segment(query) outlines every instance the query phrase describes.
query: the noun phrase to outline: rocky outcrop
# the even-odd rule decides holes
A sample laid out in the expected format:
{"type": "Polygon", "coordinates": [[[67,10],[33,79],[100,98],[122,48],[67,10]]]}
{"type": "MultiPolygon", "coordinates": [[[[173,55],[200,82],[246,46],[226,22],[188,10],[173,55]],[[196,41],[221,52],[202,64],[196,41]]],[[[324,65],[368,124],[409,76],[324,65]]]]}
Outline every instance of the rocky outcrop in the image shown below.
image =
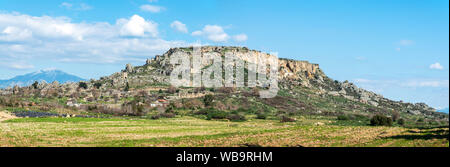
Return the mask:
{"type": "Polygon", "coordinates": [[[312,64],[306,61],[301,61],[286,59],[281,59],[279,60],[280,74],[281,78],[286,79],[297,79],[303,76],[307,79],[314,79],[316,75],[318,75],[320,70],[319,69],[319,65],[317,64],[312,64]]]}
{"type": "Polygon", "coordinates": [[[127,64],[125,70],[126,72],[131,73],[132,73],[134,69],[132,65],[131,64],[127,64]]]}
{"type": "MultiPolygon", "coordinates": [[[[324,75],[320,69],[318,64],[313,64],[306,61],[300,61],[288,59],[279,59],[279,78],[282,80],[288,80],[307,79],[305,80],[316,79],[323,80],[324,75]]],[[[235,47],[213,46],[205,46],[200,48],[201,53],[208,53],[212,52],[217,53],[224,57],[227,53],[232,54],[245,61],[251,63],[255,63],[257,57],[263,57],[267,58],[273,55],[254,50],[250,50],[245,47],[235,47]]],[[[156,56],[152,61],[157,62],[163,69],[160,73],[165,74],[169,73],[172,69],[169,60],[172,54],[178,52],[184,52],[190,56],[194,53],[194,48],[173,48],[171,49],[161,56],[156,56]]],[[[203,62],[202,61],[203,65],[208,65],[208,62],[203,62]]]]}
{"type": "MultiPolygon", "coordinates": [[[[78,83],[72,83],[60,84],[56,82],[51,84],[45,82],[41,82],[37,85],[36,94],[43,96],[53,95],[64,96],[79,97],[94,99],[99,96],[104,96],[114,100],[120,97],[132,96],[129,92],[136,92],[142,89],[154,86],[154,87],[169,85],[169,77],[173,68],[169,61],[171,56],[176,52],[185,52],[189,57],[194,53],[194,47],[187,48],[172,48],[162,55],[157,55],[151,59],[147,59],[144,66],[133,66],[129,64],[121,71],[113,74],[109,76],[103,77],[99,80],[93,80],[87,83],[89,89],[80,89],[78,83]],[[137,91],[124,91],[124,88],[127,86],[138,89],[137,91]],[[101,83],[99,90],[94,89],[94,83],[101,83]]],[[[314,94],[324,97],[338,96],[356,102],[364,103],[371,106],[382,108],[395,109],[399,111],[417,115],[425,115],[433,113],[435,110],[423,103],[412,104],[394,101],[388,99],[378,94],[359,88],[352,83],[333,80],[325,75],[317,64],[310,63],[306,61],[302,61],[280,58],[278,62],[279,64],[279,74],[278,78],[279,88],[287,90],[294,89],[298,87],[307,87],[315,91],[314,94]]],[[[250,63],[255,60],[255,57],[271,57],[272,55],[243,47],[206,46],[201,48],[202,53],[214,52],[224,56],[228,53],[233,54],[241,59],[250,63]]],[[[34,88],[25,88],[13,87],[15,88],[0,89],[0,95],[6,95],[17,94],[34,88]]],[[[206,66],[210,62],[201,62],[206,66]]]]}

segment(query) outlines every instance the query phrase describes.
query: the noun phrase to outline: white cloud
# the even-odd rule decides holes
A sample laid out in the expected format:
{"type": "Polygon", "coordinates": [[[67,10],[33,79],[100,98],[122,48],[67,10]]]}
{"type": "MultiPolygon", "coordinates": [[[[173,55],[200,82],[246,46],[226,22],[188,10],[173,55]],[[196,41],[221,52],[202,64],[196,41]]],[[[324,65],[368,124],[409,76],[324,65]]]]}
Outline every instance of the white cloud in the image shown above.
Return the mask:
{"type": "Polygon", "coordinates": [[[444,68],[440,63],[436,62],[436,63],[430,65],[429,68],[432,69],[443,70],[444,68]]]}
{"type": "Polygon", "coordinates": [[[0,41],[10,41],[8,42],[15,41],[22,41],[28,39],[29,39],[32,37],[32,33],[30,30],[26,29],[22,29],[17,27],[12,26],[8,26],[1,32],[0,33],[0,41]]]}
{"type": "Polygon", "coordinates": [[[117,21],[117,24],[122,25],[122,27],[119,33],[123,36],[144,36],[148,34],[152,37],[156,37],[158,34],[157,23],[155,23],[151,21],[146,21],[145,19],[138,15],[134,15],[129,19],[121,19],[117,21]]]}
{"type": "Polygon", "coordinates": [[[371,80],[360,78],[356,79],[354,79],[354,82],[359,83],[370,83],[371,81],[371,80]]]}
{"type": "Polygon", "coordinates": [[[84,3],[77,4],[67,3],[69,2],[64,2],[60,4],[60,7],[64,8],[68,10],[72,10],[81,11],[91,10],[92,8],[93,7],[89,5],[84,3]]]}
{"type": "Polygon", "coordinates": [[[372,80],[360,78],[352,80],[356,83],[366,87],[391,87],[395,86],[402,87],[414,88],[425,87],[432,87],[437,88],[435,87],[444,88],[448,88],[449,86],[449,80],[437,79],[417,79],[397,80],[372,80]]]}
{"type": "Polygon", "coordinates": [[[12,65],[11,63],[9,67],[16,69],[29,69],[34,68],[34,66],[29,64],[23,63],[13,63],[12,65]]]}
{"type": "Polygon", "coordinates": [[[402,85],[408,87],[415,87],[413,88],[420,87],[449,87],[449,81],[447,80],[411,80],[413,81],[408,81],[401,84],[402,85]]]}
{"type": "Polygon", "coordinates": [[[225,42],[231,37],[226,33],[225,33],[222,27],[217,25],[207,25],[201,30],[203,31],[196,31],[191,34],[194,36],[203,36],[208,39],[215,42],[225,42]]]}
{"type": "Polygon", "coordinates": [[[64,3],[61,3],[60,7],[64,7],[68,9],[72,8],[73,4],[66,2],[62,2],[64,3]]]}
{"type": "Polygon", "coordinates": [[[187,29],[186,25],[181,22],[177,20],[173,22],[172,22],[170,26],[170,27],[175,29],[180,32],[187,33],[188,33],[188,29],[187,29]]]}
{"type": "Polygon", "coordinates": [[[233,36],[233,39],[238,42],[243,42],[248,40],[248,36],[245,34],[241,34],[233,36]]]}
{"type": "MultiPolygon", "coordinates": [[[[71,23],[69,18],[63,17],[48,17],[50,16],[35,17],[27,15],[13,14],[0,14],[0,30],[4,29],[0,35],[0,39],[8,38],[10,42],[11,41],[18,41],[31,38],[48,39],[63,38],[82,39],[84,35],[93,33],[90,27],[87,27],[86,24],[75,24],[71,23]]],[[[101,26],[99,25],[90,25],[93,26],[101,26]]]]}
{"type": "Polygon", "coordinates": [[[141,5],[140,8],[143,11],[154,13],[158,13],[164,10],[165,10],[165,8],[160,6],[150,5],[141,5]]]}
{"type": "Polygon", "coordinates": [[[194,33],[193,31],[191,35],[195,36],[199,36],[202,35],[202,31],[194,31],[194,33]]]}
{"type": "Polygon", "coordinates": [[[11,69],[18,70],[23,70],[35,68],[34,67],[32,64],[25,63],[27,62],[17,61],[13,61],[15,62],[6,62],[8,63],[1,62],[0,65],[11,69]]]}
{"type": "Polygon", "coordinates": [[[7,13],[0,13],[0,68],[4,67],[9,68],[20,69],[33,68],[33,63],[37,60],[45,60],[57,62],[74,62],[97,63],[116,63],[121,64],[131,61],[142,61],[156,54],[160,54],[172,47],[177,47],[189,45],[182,41],[169,41],[162,39],[157,36],[158,32],[156,23],[145,19],[137,15],[127,19],[123,18],[117,20],[116,24],[111,24],[103,22],[87,23],[82,22],[78,23],[72,22],[68,17],[32,16],[15,13],[11,14],[7,13]]]}
{"type": "Polygon", "coordinates": [[[412,40],[400,40],[399,44],[402,46],[409,46],[414,44],[414,41],[412,40]]]}
{"type": "Polygon", "coordinates": [[[81,3],[78,9],[79,10],[83,10],[84,11],[85,10],[89,10],[93,8],[89,5],[84,3],[81,3]]]}

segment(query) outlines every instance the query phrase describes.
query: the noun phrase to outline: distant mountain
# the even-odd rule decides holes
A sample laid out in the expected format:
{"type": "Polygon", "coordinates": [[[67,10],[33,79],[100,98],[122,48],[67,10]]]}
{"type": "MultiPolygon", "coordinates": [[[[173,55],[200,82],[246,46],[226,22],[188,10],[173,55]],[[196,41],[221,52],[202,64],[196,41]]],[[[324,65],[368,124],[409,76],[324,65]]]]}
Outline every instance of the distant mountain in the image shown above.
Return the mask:
{"type": "Polygon", "coordinates": [[[447,113],[448,115],[449,111],[449,108],[444,108],[446,109],[437,110],[437,112],[447,113]]]}
{"type": "Polygon", "coordinates": [[[53,70],[40,70],[40,71],[27,74],[18,76],[15,77],[7,80],[0,80],[0,88],[5,88],[10,86],[12,87],[16,85],[21,86],[26,86],[30,85],[36,81],[45,81],[48,83],[55,82],[53,81],[58,81],[59,83],[74,82],[82,81],[83,79],[77,76],[71,75],[59,70],[55,70],[51,69],[53,70]]]}

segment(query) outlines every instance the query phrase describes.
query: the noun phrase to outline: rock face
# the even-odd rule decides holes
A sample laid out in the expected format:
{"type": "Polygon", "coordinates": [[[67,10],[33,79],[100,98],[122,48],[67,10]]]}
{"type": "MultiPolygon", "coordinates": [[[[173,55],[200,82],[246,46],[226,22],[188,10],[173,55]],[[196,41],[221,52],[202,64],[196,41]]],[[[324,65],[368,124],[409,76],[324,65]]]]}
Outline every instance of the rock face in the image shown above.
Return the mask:
{"type": "Polygon", "coordinates": [[[147,59],[146,62],[145,66],[146,65],[150,65],[152,63],[152,59],[147,59]]]}
{"type": "Polygon", "coordinates": [[[315,75],[319,74],[322,75],[322,73],[320,73],[319,65],[317,64],[312,64],[306,61],[300,61],[285,59],[280,59],[279,64],[280,70],[280,74],[282,78],[293,79],[297,79],[303,75],[308,79],[313,79],[315,75]]]}
{"type": "MultiPolygon", "coordinates": [[[[322,78],[324,75],[320,69],[318,64],[313,64],[306,61],[301,61],[286,59],[279,59],[279,79],[305,79],[311,79],[322,78]]],[[[263,53],[259,51],[254,50],[250,50],[245,47],[234,47],[212,46],[206,46],[201,48],[201,53],[217,53],[225,57],[227,53],[235,55],[239,58],[247,62],[255,62],[255,57],[263,57],[268,58],[273,56],[267,53],[263,53]]],[[[161,56],[156,56],[152,61],[158,62],[165,70],[161,73],[166,73],[172,70],[169,60],[172,54],[178,52],[183,52],[190,56],[194,53],[194,48],[173,48],[171,49],[161,56]]],[[[208,62],[203,62],[202,61],[203,65],[208,65],[208,62]]]]}
{"type": "Polygon", "coordinates": [[[126,72],[131,73],[132,73],[134,69],[132,65],[131,64],[127,64],[125,70],[126,72]]]}

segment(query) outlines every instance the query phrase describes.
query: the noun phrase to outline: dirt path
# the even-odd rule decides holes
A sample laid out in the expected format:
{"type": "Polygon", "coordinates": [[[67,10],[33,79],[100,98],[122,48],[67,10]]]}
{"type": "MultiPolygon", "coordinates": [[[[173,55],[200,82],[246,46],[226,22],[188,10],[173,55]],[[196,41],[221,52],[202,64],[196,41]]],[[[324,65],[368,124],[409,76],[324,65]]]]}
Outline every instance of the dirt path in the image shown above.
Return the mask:
{"type": "Polygon", "coordinates": [[[17,118],[17,117],[11,114],[10,115],[8,111],[0,111],[0,122],[11,119],[17,118]]]}

